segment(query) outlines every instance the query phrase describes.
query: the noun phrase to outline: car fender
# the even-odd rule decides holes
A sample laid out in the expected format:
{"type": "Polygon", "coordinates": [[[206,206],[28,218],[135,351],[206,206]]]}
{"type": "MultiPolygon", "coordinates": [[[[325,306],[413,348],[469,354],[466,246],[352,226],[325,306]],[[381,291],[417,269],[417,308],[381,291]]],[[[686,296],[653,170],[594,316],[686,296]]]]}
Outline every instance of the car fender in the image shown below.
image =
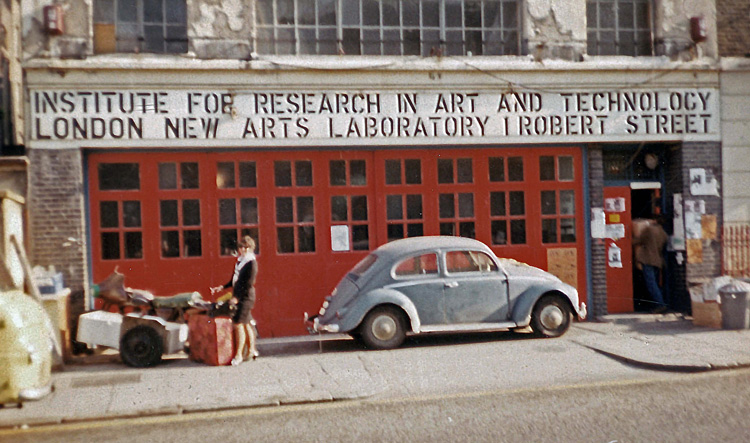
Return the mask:
{"type": "Polygon", "coordinates": [[[523,327],[530,325],[532,312],[538,300],[544,295],[552,293],[559,294],[563,299],[567,301],[573,313],[577,315],[577,310],[575,310],[569,296],[560,288],[553,285],[547,286],[537,286],[529,288],[517,297],[512,310],[512,320],[520,326],[523,327]]]}
{"type": "Polygon", "coordinates": [[[347,332],[356,329],[361,323],[366,315],[373,309],[378,306],[387,305],[394,305],[402,309],[406,314],[410,323],[410,329],[417,333],[421,328],[421,323],[416,308],[411,300],[400,292],[390,289],[384,289],[382,288],[371,291],[364,295],[356,298],[352,302],[348,311],[340,323],[340,332],[347,332]]]}

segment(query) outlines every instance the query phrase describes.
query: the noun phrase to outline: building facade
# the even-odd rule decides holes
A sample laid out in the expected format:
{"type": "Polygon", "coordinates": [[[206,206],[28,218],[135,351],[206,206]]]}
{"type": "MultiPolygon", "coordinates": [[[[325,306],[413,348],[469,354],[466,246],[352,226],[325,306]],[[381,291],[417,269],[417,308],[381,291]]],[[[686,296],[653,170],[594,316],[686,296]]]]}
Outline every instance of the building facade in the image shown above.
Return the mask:
{"type": "Polygon", "coordinates": [[[212,1],[168,0],[74,0],[56,3],[38,0],[23,3],[26,110],[26,152],[29,159],[29,235],[34,262],[59,266],[86,308],[94,305],[90,287],[116,269],[126,274],[126,284],[162,295],[197,289],[208,299],[208,287],[229,280],[237,238],[248,233],[257,240],[260,269],[256,310],[261,336],[304,334],[303,312],[315,312],[345,271],[378,245],[399,238],[424,235],[460,235],[483,240],[497,253],[546,269],[577,288],[593,315],[650,309],[632,262],[632,219],[667,216],[671,238],[664,281],[674,309],[689,310],[688,285],[721,271],[722,189],[720,79],[714,1],[695,1],[601,0],[268,0],[212,1]]]}

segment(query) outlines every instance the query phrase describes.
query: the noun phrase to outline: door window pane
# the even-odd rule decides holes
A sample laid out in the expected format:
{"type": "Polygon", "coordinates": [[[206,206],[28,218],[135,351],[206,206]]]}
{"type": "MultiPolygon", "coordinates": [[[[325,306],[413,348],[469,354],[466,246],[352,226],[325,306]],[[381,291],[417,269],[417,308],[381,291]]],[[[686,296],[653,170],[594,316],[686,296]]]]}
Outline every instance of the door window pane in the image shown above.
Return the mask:
{"type": "Polygon", "coordinates": [[[120,258],[120,254],[119,233],[115,232],[105,232],[101,234],[102,254],[102,260],[118,259],[120,258]]]}
{"type": "Polygon", "coordinates": [[[312,167],[312,161],[295,161],[295,179],[296,186],[313,186],[312,167]]]}
{"type": "Polygon", "coordinates": [[[491,222],[491,226],[492,240],[493,244],[502,245],[507,244],[507,224],[505,220],[494,220],[491,222]]]}
{"type": "Polygon", "coordinates": [[[201,236],[201,232],[198,230],[187,230],[183,232],[184,242],[184,250],[185,256],[190,257],[202,256],[201,236]]]}
{"type": "Polygon", "coordinates": [[[526,244],[526,229],[525,220],[510,220],[511,232],[511,244],[526,244]]]}
{"type": "Polygon", "coordinates": [[[277,223],[291,223],[294,221],[293,214],[293,201],[291,197],[276,197],[276,219],[277,223]]]}
{"type": "Polygon", "coordinates": [[[557,243],[557,219],[542,219],[542,243],[557,243]]]}
{"type": "Polygon", "coordinates": [[[543,215],[557,215],[556,204],[556,191],[541,191],[541,209],[543,215]]]}
{"type": "Polygon", "coordinates": [[[181,163],[181,169],[182,189],[199,189],[199,172],[198,163],[189,162],[187,163],[181,163]]]}
{"type": "Polygon", "coordinates": [[[407,195],[407,219],[422,219],[422,195],[407,195]]]}
{"type": "Polygon", "coordinates": [[[439,212],[440,218],[451,218],[455,217],[455,203],[453,194],[440,194],[439,199],[439,212]]]}
{"type": "Polygon", "coordinates": [[[368,220],[367,196],[354,196],[351,198],[352,218],[353,221],[364,221],[368,220]]]}
{"type": "Polygon", "coordinates": [[[101,201],[100,204],[100,228],[115,228],[119,227],[119,216],[118,201],[101,201]]]}
{"type": "Polygon", "coordinates": [[[423,224],[419,223],[411,223],[407,225],[407,233],[408,237],[414,237],[423,236],[424,234],[423,224]]]}
{"type": "Polygon", "coordinates": [[[294,253],[294,227],[277,227],[277,251],[280,253],[294,253]]]}
{"type": "Polygon", "coordinates": [[[253,188],[257,187],[256,162],[240,162],[239,165],[240,183],[240,187],[245,188],[253,188]]]}
{"type": "MultiPolygon", "coordinates": [[[[258,224],[258,207],[257,198],[244,198],[240,200],[241,224],[258,224]]],[[[259,242],[256,240],[256,245],[259,242]]],[[[258,238],[256,237],[252,237],[256,239],[258,238]]]]}
{"type": "Polygon", "coordinates": [[[454,183],[453,160],[449,159],[438,159],[438,183],[445,184],[454,183]]]}
{"type": "Polygon", "coordinates": [[[220,189],[229,189],[235,187],[235,164],[232,162],[223,162],[217,164],[217,178],[216,176],[217,187],[220,189]]]}
{"type": "Polygon", "coordinates": [[[159,189],[177,189],[177,171],[175,163],[160,163],[158,167],[159,169],[159,189]]]}
{"type": "Polygon", "coordinates": [[[523,158],[521,157],[509,157],[508,160],[508,175],[509,181],[524,181],[523,158]]]}
{"type": "Polygon", "coordinates": [[[574,165],[572,156],[559,156],[558,159],[558,173],[560,181],[574,181],[574,165]]]}
{"type": "Polygon", "coordinates": [[[331,217],[332,221],[348,221],[348,213],[347,200],[345,196],[332,196],[331,199],[331,217]]]}
{"type": "Polygon", "coordinates": [[[161,226],[178,226],[178,204],[177,200],[164,200],[160,202],[160,222],[161,226]]]}
{"type": "Polygon", "coordinates": [[[314,216],[313,197],[308,196],[304,197],[297,197],[297,209],[298,213],[297,215],[298,221],[305,222],[314,222],[314,216]]]}
{"type": "Polygon", "coordinates": [[[385,165],[385,179],[387,185],[396,185],[401,184],[401,160],[386,160],[385,165]]]}
{"type": "Polygon", "coordinates": [[[474,201],[472,193],[460,193],[459,196],[459,217],[464,218],[470,218],[474,217],[474,201]]]}
{"type": "Polygon", "coordinates": [[[356,186],[363,186],[367,184],[366,173],[366,164],[365,160],[352,160],[350,163],[350,179],[351,185],[356,186]]]}
{"type": "Polygon", "coordinates": [[[138,259],[143,257],[142,232],[125,232],[125,259],[138,259]]]}
{"type": "Polygon", "coordinates": [[[421,160],[417,159],[406,159],[404,162],[405,166],[406,180],[406,184],[422,184],[421,175],[421,160]]]}
{"type": "Polygon", "coordinates": [[[403,219],[403,206],[402,197],[399,195],[388,195],[386,199],[387,207],[387,220],[399,220],[403,219]]]}
{"type": "Polygon", "coordinates": [[[525,215],[525,210],[524,191],[513,191],[509,193],[510,215],[514,216],[519,215],[525,215]]]}
{"type": "Polygon", "coordinates": [[[560,227],[561,235],[560,241],[563,243],[575,243],[576,239],[575,226],[575,219],[570,218],[560,219],[560,227]]]}
{"type": "Polygon", "coordinates": [[[560,190],[560,215],[575,215],[575,190],[560,190]]]}
{"type": "Polygon", "coordinates": [[[123,226],[125,227],[134,228],[141,227],[141,205],[140,201],[123,201],[123,226]]]}
{"type": "Polygon", "coordinates": [[[183,225],[188,226],[195,226],[200,225],[200,205],[199,200],[183,200],[183,225]]]}
{"type": "Polygon", "coordinates": [[[135,163],[102,163],[98,165],[99,189],[103,191],[114,190],[140,190],[139,164],[135,163]]]}
{"type": "Polygon", "coordinates": [[[236,224],[236,207],[234,199],[221,199],[219,202],[219,225],[232,225],[236,224]]]}
{"type": "Polygon", "coordinates": [[[501,182],[505,181],[505,177],[504,160],[502,157],[490,157],[489,160],[489,176],[491,182],[501,182]]]}
{"type": "Polygon", "coordinates": [[[540,176],[540,181],[548,181],[555,180],[555,164],[553,156],[543,156],[539,158],[540,176]]]}
{"type": "Polygon", "coordinates": [[[457,161],[458,183],[473,183],[473,174],[472,159],[468,158],[463,159],[458,159],[457,161]]]}
{"type": "Polygon", "coordinates": [[[502,216],[506,215],[506,211],[505,192],[490,192],[490,216],[502,216]]]}
{"type": "Polygon", "coordinates": [[[346,186],[346,162],[343,160],[333,160],[329,162],[329,181],[331,186],[346,186]]]}
{"type": "Polygon", "coordinates": [[[298,226],[299,244],[299,252],[315,252],[315,230],[314,226],[310,225],[308,226],[298,226]]]}
{"type": "Polygon", "coordinates": [[[274,161],[274,167],[275,187],[289,187],[292,185],[292,181],[291,162],[287,161],[274,161]]]}
{"type": "Polygon", "coordinates": [[[354,225],[352,228],[352,250],[369,250],[369,231],[367,225],[354,225]]]}
{"type": "Polygon", "coordinates": [[[162,257],[170,258],[179,257],[179,231],[162,231],[162,257]]]}

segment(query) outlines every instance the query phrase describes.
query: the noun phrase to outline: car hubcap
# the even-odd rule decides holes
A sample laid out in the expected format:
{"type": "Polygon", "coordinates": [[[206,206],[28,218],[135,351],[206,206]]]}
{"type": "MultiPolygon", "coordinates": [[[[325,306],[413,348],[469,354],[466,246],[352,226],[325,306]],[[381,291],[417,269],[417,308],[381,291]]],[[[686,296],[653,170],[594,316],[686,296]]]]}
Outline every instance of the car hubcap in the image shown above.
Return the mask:
{"type": "Polygon", "coordinates": [[[558,306],[553,305],[549,305],[544,307],[541,313],[540,318],[541,323],[546,329],[550,330],[554,330],[558,328],[563,324],[564,320],[564,315],[562,311],[558,306]]]}
{"type": "Polygon", "coordinates": [[[373,335],[379,340],[386,341],[390,339],[395,335],[397,328],[396,322],[393,318],[386,316],[378,316],[373,323],[372,328],[373,335]]]}

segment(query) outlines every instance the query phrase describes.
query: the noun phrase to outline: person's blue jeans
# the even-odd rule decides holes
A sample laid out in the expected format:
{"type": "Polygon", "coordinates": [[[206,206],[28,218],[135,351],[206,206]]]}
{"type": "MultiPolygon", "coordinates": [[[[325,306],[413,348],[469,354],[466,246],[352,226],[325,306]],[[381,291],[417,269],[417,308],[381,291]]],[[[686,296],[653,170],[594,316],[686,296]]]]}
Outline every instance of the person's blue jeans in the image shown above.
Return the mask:
{"type": "Polygon", "coordinates": [[[658,283],[659,269],[658,267],[643,264],[642,269],[643,275],[646,287],[652,299],[656,304],[658,306],[665,306],[663,295],[658,283]]]}

